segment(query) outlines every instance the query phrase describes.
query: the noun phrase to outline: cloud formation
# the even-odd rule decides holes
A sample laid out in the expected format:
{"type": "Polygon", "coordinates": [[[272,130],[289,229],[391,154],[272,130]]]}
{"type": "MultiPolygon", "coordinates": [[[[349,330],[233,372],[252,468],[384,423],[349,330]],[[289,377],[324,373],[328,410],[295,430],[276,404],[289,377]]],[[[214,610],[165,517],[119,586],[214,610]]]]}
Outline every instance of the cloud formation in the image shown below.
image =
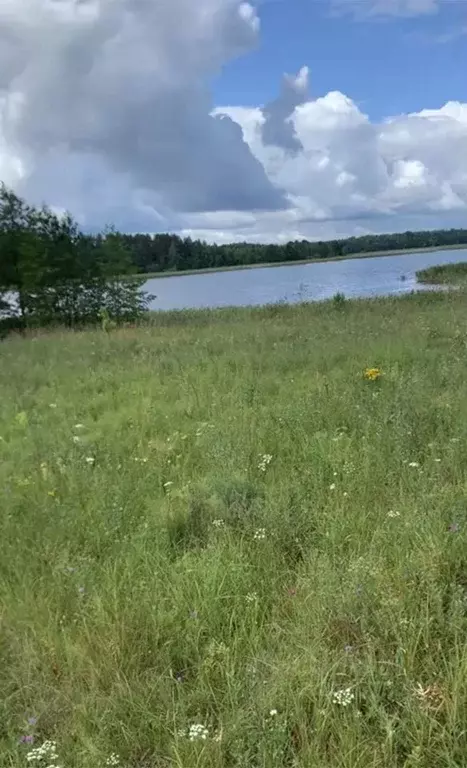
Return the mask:
{"type": "Polygon", "coordinates": [[[228,118],[213,118],[207,81],[226,61],[249,50],[256,42],[260,22],[251,4],[234,0],[172,0],[168,3],[151,0],[21,0],[4,0],[0,6],[0,86],[3,91],[1,119],[5,156],[22,158],[22,166],[9,162],[5,175],[32,176],[32,187],[48,189],[47,179],[39,178],[38,167],[61,158],[64,166],[70,157],[97,158],[96,163],[134,186],[154,194],[175,210],[209,210],[230,208],[254,210],[283,207],[285,203],[282,193],[273,186],[243,140],[240,128],[228,118]]]}
{"type": "MultiPolygon", "coordinates": [[[[261,25],[252,5],[238,0],[171,0],[28,0],[4,0],[0,5],[0,177],[32,199],[71,210],[87,228],[97,228],[111,222],[124,231],[178,231],[212,240],[274,240],[335,237],[374,231],[461,225],[467,210],[467,104],[451,102],[440,108],[373,122],[350,97],[336,90],[314,100],[308,94],[308,68],[304,68],[295,76],[285,76],[278,97],[264,106],[212,108],[207,83],[227,61],[251,49],[257,40],[261,25]]],[[[428,12],[432,0],[365,0],[374,9],[428,12]]]]}

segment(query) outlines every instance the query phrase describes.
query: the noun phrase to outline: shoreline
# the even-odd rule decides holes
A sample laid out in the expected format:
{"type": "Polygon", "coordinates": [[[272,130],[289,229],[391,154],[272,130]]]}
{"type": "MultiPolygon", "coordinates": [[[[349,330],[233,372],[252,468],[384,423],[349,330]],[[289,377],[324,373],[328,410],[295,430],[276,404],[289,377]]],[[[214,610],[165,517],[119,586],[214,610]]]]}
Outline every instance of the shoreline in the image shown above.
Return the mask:
{"type": "Polygon", "coordinates": [[[239,271],[270,268],[334,262],[356,259],[360,259],[389,256],[406,255],[417,253],[427,253],[439,251],[454,250],[467,250],[467,244],[454,244],[456,245],[438,246],[433,246],[421,248],[385,250],[381,251],[363,252],[341,256],[317,259],[313,259],[279,262],[271,262],[248,264],[234,265],[222,267],[213,267],[197,269],[140,273],[122,276],[126,279],[143,279],[147,280],[163,278],[208,274],[222,272],[239,271]]]}

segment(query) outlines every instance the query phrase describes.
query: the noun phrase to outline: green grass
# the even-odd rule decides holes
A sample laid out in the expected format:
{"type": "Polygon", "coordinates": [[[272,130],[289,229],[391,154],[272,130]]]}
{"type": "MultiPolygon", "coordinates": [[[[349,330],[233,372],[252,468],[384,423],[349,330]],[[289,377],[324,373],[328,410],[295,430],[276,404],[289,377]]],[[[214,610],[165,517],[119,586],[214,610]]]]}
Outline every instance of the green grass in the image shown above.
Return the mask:
{"type": "MultiPolygon", "coordinates": [[[[319,258],[291,261],[247,264],[186,270],[179,270],[163,271],[147,273],[138,273],[136,277],[149,279],[198,274],[202,274],[264,268],[292,266],[315,263],[321,263],[357,259],[372,258],[380,256],[408,255],[414,253],[420,253],[462,249],[463,250],[467,249],[467,244],[442,245],[427,247],[385,250],[368,252],[352,253],[341,256],[337,256],[326,258],[319,258]]],[[[134,279],[135,275],[126,275],[125,279],[134,279]]]]}
{"type": "Polygon", "coordinates": [[[467,285],[467,262],[459,262],[459,263],[439,265],[418,271],[416,275],[419,282],[432,284],[467,285]]]}
{"type": "Polygon", "coordinates": [[[155,315],[153,326],[112,332],[54,333],[5,340],[0,346],[0,761],[1,768],[25,768],[30,745],[17,743],[21,735],[35,734],[35,746],[55,740],[62,768],[100,768],[113,751],[127,768],[465,768],[467,707],[467,373],[465,296],[456,292],[394,299],[155,315]],[[209,738],[191,742],[185,734],[193,723],[209,728],[209,738]],[[372,383],[362,378],[366,366],[379,366],[384,376],[372,383]],[[334,703],[335,693],[350,688],[349,706],[334,703]]]}

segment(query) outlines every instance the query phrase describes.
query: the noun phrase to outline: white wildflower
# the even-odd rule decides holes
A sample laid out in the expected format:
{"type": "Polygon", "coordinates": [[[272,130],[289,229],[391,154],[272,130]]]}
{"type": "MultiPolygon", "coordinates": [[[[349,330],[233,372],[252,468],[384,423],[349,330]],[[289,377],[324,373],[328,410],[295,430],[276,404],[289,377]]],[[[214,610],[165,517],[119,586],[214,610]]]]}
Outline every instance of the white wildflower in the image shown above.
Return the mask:
{"type": "Polygon", "coordinates": [[[260,528],[255,531],[253,539],[256,541],[264,540],[266,537],[266,529],[264,528],[260,528]]]}
{"type": "Polygon", "coordinates": [[[74,428],[78,430],[84,429],[84,424],[80,423],[79,423],[77,424],[76,424],[74,428]]]}
{"type": "Polygon", "coordinates": [[[278,710],[276,709],[271,709],[269,713],[270,717],[274,717],[278,715],[278,710]]]}
{"type": "Polygon", "coordinates": [[[400,512],[398,511],[393,510],[389,510],[387,514],[387,517],[391,518],[395,518],[400,517],[400,512]]]}
{"type": "Polygon", "coordinates": [[[81,438],[77,435],[74,435],[72,439],[75,444],[79,444],[81,442],[81,438]]]}
{"type": "Polygon", "coordinates": [[[106,766],[112,767],[113,768],[117,768],[120,764],[120,760],[119,756],[115,753],[111,753],[111,754],[106,760],[106,766]]]}
{"type": "Polygon", "coordinates": [[[40,767],[47,763],[49,768],[58,768],[55,763],[58,758],[56,751],[56,743],[52,741],[47,740],[40,746],[29,751],[25,759],[31,764],[37,763],[40,767]]]}
{"type": "Polygon", "coordinates": [[[192,724],[189,728],[188,735],[189,741],[205,740],[208,738],[209,732],[207,727],[202,724],[192,724]]]}
{"type": "Polygon", "coordinates": [[[419,468],[420,466],[421,465],[417,462],[413,461],[414,462],[409,462],[408,466],[412,468],[419,468]]]}
{"type": "Polygon", "coordinates": [[[95,464],[95,458],[90,456],[88,458],[87,456],[85,460],[87,464],[92,466],[93,465],[95,464]]]}
{"type": "Polygon", "coordinates": [[[55,403],[50,403],[49,406],[51,409],[55,409],[57,408],[57,404],[55,403]]]}
{"type": "Polygon", "coordinates": [[[333,703],[345,707],[349,706],[353,701],[355,697],[350,687],[343,689],[337,690],[333,692],[333,703]]]}
{"type": "Polygon", "coordinates": [[[246,595],[246,602],[250,603],[254,603],[258,600],[258,596],[256,592],[251,592],[246,595]]]}
{"type": "Polygon", "coordinates": [[[273,456],[269,454],[259,454],[260,460],[258,464],[258,469],[264,473],[271,462],[273,458],[273,456]]]}
{"type": "Polygon", "coordinates": [[[214,527],[219,529],[224,527],[225,525],[225,521],[222,519],[216,519],[214,520],[213,520],[212,524],[214,527]]]}
{"type": "Polygon", "coordinates": [[[332,483],[329,487],[330,490],[332,491],[336,489],[336,484],[334,483],[332,483]]]}
{"type": "Polygon", "coordinates": [[[168,488],[172,486],[174,483],[172,481],[168,481],[163,484],[164,489],[165,488],[168,488]]]}

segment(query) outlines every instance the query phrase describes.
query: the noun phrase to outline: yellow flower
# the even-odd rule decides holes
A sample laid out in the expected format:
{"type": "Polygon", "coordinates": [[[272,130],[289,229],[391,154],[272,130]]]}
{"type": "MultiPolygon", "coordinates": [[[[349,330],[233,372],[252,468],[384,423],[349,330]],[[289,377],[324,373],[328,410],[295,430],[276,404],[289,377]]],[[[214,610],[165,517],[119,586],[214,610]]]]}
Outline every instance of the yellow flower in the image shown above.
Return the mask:
{"type": "Polygon", "coordinates": [[[364,378],[369,381],[375,381],[379,379],[382,375],[382,370],[376,367],[371,367],[373,368],[369,368],[365,369],[364,374],[364,378]]]}

